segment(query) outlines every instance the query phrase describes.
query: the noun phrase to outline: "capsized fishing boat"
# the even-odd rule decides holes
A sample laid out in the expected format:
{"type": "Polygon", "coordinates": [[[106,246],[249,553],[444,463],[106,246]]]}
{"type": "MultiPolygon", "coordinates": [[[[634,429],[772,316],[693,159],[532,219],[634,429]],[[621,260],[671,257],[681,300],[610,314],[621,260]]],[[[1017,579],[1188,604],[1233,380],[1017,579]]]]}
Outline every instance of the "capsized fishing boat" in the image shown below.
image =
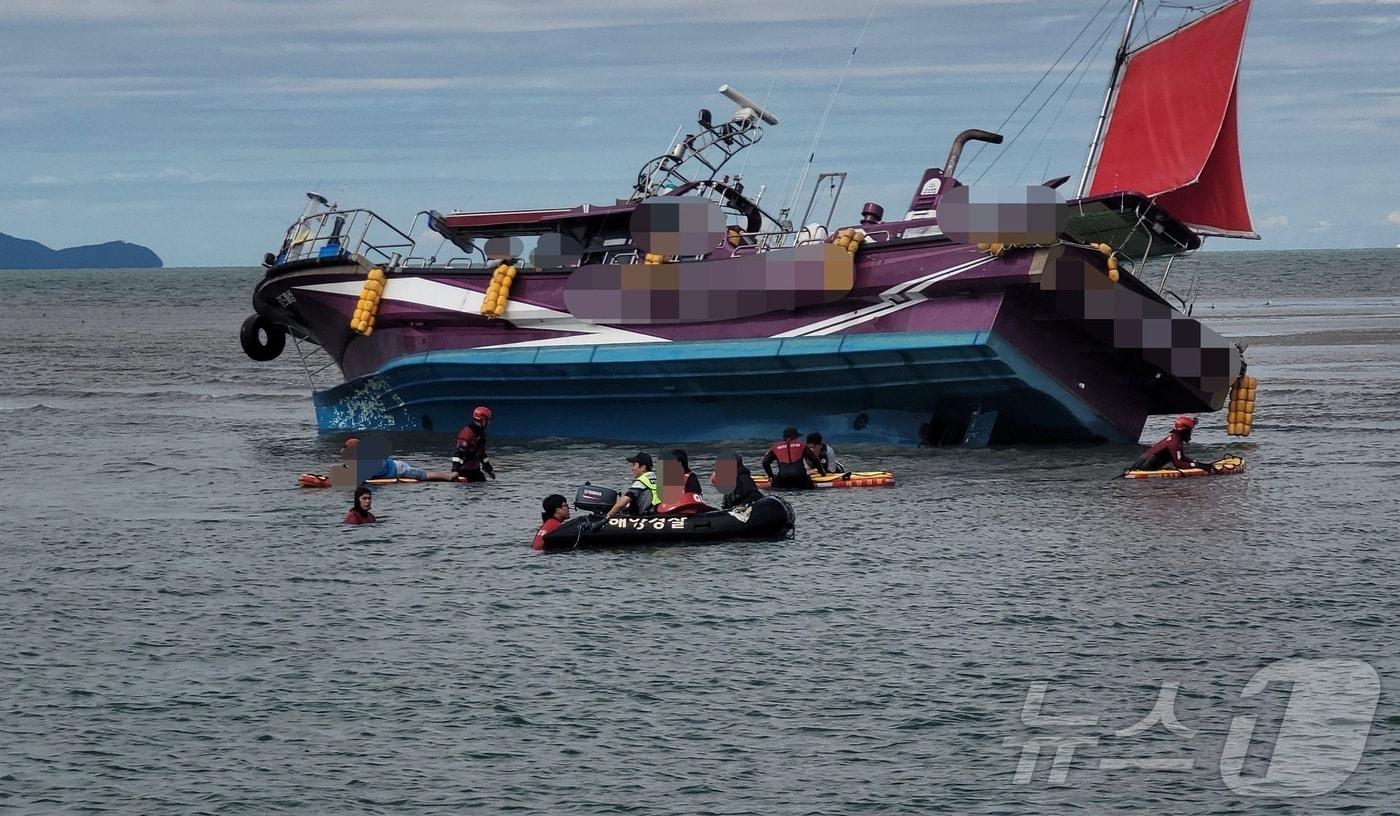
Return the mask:
{"type": "MultiPolygon", "coordinates": [[[[496,410],[495,432],[507,437],[564,436],[638,442],[768,438],[785,425],[818,428],[832,441],[956,444],[1087,441],[1136,442],[1149,415],[1217,411],[1244,370],[1241,349],[1191,316],[1189,303],[1164,289],[1172,258],[1198,249],[1206,236],[1255,237],[1243,191],[1236,134],[1236,82],[1250,1],[1232,0],[1168,35],[1130,50],[1140,0],[1133,1],[1079,192],[1067,201],[1058,195],[1068,176],[1026,188],[1023,201],[987,201],[955,176],[967,142],[1001,143],[999,134],[970,129],[957,136],[944,164],[921,172],[907,205],[888,218],[880,203],[866,203],[859,224],[829,224],[836,207],[814,214],[815,187],[800,218],[794,208],[771,213],[725,165],[780,120],[728,85],[719,90],[738,107],[726,120],[701,109],[694,130],[642,167],[627,197],[606,204],[517,211],[422,213],[403,231],[366,209],[341,209],[315,194],[265,264],[241,338],[247,354],[261,361],[278,356],[290,335],[300,352],[323,350],[343,381],[317,390],[306,353],[318,423],[323,430],[450,430],[466,423],[471,406],[487,403],[496,410]],[[453,257],[426,256],[414,239],[420,218],[452,248],[453,257]],[[1145,280],[1149,263],[1166,264],[1157,287],[1145,280]]],[[[845,172],[819,175],[816,185],[844,186],[845,172]]]]}

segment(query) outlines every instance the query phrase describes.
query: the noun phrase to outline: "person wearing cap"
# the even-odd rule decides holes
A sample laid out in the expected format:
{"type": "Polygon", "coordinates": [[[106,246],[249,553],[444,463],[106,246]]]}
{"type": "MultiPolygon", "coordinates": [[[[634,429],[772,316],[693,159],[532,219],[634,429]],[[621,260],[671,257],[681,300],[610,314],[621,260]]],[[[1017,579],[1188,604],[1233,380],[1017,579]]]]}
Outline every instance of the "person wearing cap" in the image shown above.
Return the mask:
{"type": "Polygon", "coordinates": [[[1183,456],[1185,447],[1190,440],[1192,431],[1197,424],[1197,420],[1187,416],[1181,416],[1176,421],[1173,427],[1164,438],[1152,446],[1130,466],[1130,470],[1161,470],[1170,465],[1180,470],[1195,468],[1209,468],[1183,456]]]}
{"type": "Polygon", "coordinates": [[[613,507],[607,512],[606,517],[610,518],[627,509],[631,515],[638,516],[649,512],[662,501],[660,486],[653,470],[653,461],[649,454],[640,452],[634,456],[627,458],[634,480],[626,492],[619,497],[613,507]]]}
{"type": "Polygon", "coordinates": [[[359,450],[359,438],[351,437],[345,441],[341,454],[343,460],[355,463],[356,481],[361,482],[372,479],[407,479],[419,481],[452,481],[457,478],[455,473],[429,470],[415,467],[403,460],[391,457],[362,459],[359,450]]]}
{"type": "Polygon", "coordinates": [[[472,421],[459,432],[452,462],[453,471],[459,477],[469,482],[485,482],[488,476],[492,479],[496,478],[492,464],[487,457],[486,444],[486,429],[493,417],[492,411],[486,406],[478,406],[473,410],[472,421]]]}
{"type": "Polygon", "coordinates": [[[533,550],[544,550],[544,537],[559,528],[570,517],[570,511],[565,496],[558,494],[550,494],[543,501],[542,525],[537,532],[532,545],[533,550]]]}
{"type": "Polygon", "coordinates": [[[773,444],[763,458],[761,465],[774,488],[801,489],[813,488],[813,483],[808,472],[809,468],[824,476],[828,473],[827,469],[812,451],[803,442],[797,429],[793,427],[784,428],[782,441],[773,444]],[[774,462],[779,466],[776,476],[773,469],[774,462]]]}

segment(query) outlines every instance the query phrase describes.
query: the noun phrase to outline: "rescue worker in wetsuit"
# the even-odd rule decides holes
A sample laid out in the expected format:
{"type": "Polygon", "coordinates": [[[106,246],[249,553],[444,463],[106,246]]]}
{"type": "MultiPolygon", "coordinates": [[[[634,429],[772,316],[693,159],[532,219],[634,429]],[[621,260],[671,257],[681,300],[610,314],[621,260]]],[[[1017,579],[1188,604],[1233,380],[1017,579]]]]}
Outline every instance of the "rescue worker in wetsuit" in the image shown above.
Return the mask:
{"type": "Polygon", "coordinates": [[[544,550],[544,537],[559,528],[570,516],[570,511],[565,496],[558,494],[550,494],[543,501],[542,525],[537,532],[532,544],[532,550],[544,550]]]}
{"type": "Polygon", "coordinates": [[[634,456],[627,458],[634,480],[629,488],[617,500],[613,507],[606,513],[606,517],[611,518],[626,510],[634,517],[647,514],[662,501],[661,490],[656,474],[652,469],[653,461],[649,454],[640,452],[634,456]]]}
{"type": "Polygon", "coordinates": [[[1152,446],[1128,468],[1132,470],[1161,470],[1170,465],[1180,470],[1195,468],[1209,469],[1209,465],[1204,465],[1184,457],[1184,450],[1191,437],[1192,430],[1197,424],[1197,420],[1187,416],[1181,416],[1176,421],[1173,427],[1164,438],[1152,446]]]}
{"type": "Polygon", "coordinates": [[[803,442],[797,429],[788,426],[783,433],[783,440],[773,444],[763,458],[761,465],[768,477],[773,488],[799,489],[811,489],[813,484],[807,468],[813,469],[824,476],[829,472],[812,451],[803,442]],[[772,466],[776,461],[779,470],[775,476],[772,466]]]}
{"type": "Polygon", "coordinates": [[[758,489],[749,470],[743,465],[741,456],[737,453],[725,458],[717,459],[710,482],[724,494],[721,508],[727,510],[733,507],[764,499],[764,494],[758,489]]]}
{"type": "Polygon", "coordinates": [[[452,460],[453,471],[462,479],[469,482],[485,482],[488,476],[495,480],[494,468],[487,457],[486,440],[486,429],[492,419],[492,411],[484,406],[479,406],[474,409],[472,422],[462,428],[457,437],[456,450],[452,460]]]}
{"type": "Polygon", "coordinates": [[[369,488],[361,486],[355,489],[353,496],[353,503],[345,518],[343,523],[353,525],[372,524],[378,521],[371,511],[372,501],[372,495],[369,488]]]}

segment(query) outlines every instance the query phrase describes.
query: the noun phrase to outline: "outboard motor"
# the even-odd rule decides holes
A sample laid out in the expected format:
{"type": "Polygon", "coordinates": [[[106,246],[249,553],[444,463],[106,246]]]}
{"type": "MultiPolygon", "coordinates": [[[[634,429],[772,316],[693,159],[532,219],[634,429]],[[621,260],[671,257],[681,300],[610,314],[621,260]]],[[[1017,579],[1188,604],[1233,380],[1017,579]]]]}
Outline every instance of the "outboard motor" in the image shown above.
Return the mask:
{"type": "Polygon", "coordinates": [[[575,509],[593,514],[603,514],[613,507],[618,498],[618,491],[604,487],[594,486],[588,483],[577,488],[574,504],[575,509]]]}

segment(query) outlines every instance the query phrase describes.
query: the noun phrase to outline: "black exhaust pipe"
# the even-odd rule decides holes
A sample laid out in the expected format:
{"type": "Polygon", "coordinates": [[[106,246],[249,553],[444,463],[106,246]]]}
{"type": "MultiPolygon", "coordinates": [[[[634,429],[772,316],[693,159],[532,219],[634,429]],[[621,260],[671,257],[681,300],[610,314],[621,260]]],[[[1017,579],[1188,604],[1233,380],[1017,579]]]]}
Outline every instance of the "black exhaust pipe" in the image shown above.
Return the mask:
{"type": "Polygon", "coordinates": [[[961,153],[966,142],[975,140],[996,144],[1001,144],[1005,138],[1000,134],[978,129],[968,129],[959,134],[955,139],[949,153],[943,172],[944,177],[951,177],[956,169],[961,153]]]}

